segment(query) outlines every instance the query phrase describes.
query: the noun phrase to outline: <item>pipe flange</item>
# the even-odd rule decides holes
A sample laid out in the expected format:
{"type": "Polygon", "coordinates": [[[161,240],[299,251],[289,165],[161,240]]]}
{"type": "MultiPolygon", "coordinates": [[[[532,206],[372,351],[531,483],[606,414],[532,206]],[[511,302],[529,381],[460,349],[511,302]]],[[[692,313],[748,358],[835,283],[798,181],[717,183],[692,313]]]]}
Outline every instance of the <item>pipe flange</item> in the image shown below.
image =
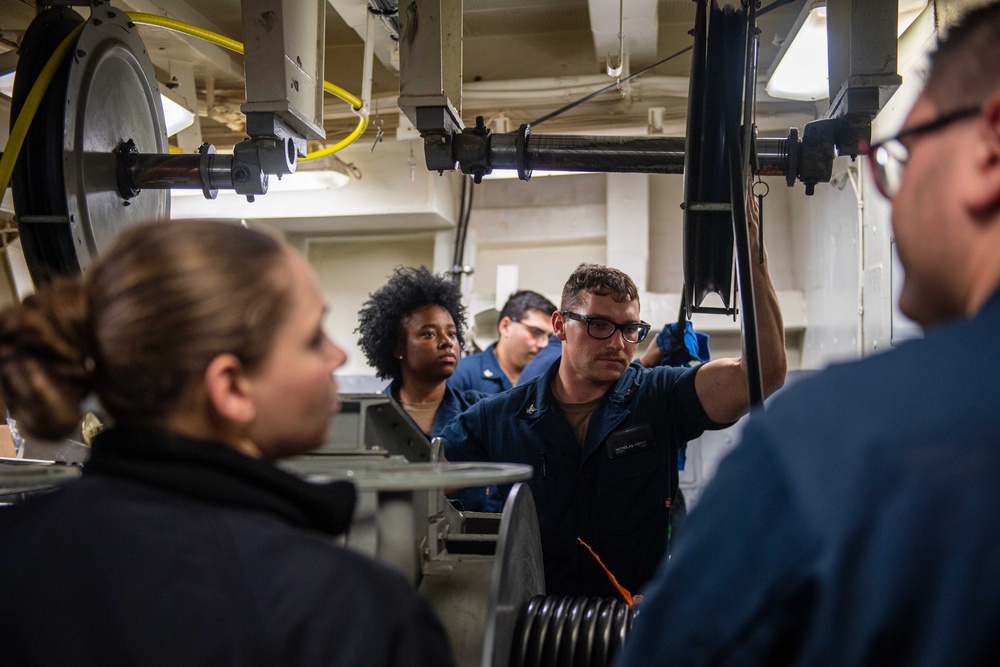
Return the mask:
{"type": "Polygon", "coordinates": [[[134,141],[131,138],[120,144],[115,151],[116,155],[116,182],[119,194],[126,202],[139,194],[140,190],[134,187],[130,173],[131,161],[129,156],[138,154],[138,149],[134,141]]]}
{"type": "Polygon", "coordinates": [[[530,181],[532,173],[527,152],[528,148],[528,142],[530,135],[530,124],[522,124],[515,134],[515,160],[518,178],[525,181],[530,181]]]}
{"type": "Polygon", "coordinates": [[[793,187],[799,174],[799,161],[801,149],[797,128],[793,127],[789,129],[789,134],[787,140],[787,162],[785,175],[786,179],[786,183],[788,187],[793,187]]]}
{"type": "Polygon", "coordinates": [[[211,200],[215,199],[218,194],[218,188],[212,188],[211,168],[216,150],[214,145],[208,143],[204,143],[199,147],[200,161],[199,168],[202,184],[202,191],[205,198],[211,200]]]}

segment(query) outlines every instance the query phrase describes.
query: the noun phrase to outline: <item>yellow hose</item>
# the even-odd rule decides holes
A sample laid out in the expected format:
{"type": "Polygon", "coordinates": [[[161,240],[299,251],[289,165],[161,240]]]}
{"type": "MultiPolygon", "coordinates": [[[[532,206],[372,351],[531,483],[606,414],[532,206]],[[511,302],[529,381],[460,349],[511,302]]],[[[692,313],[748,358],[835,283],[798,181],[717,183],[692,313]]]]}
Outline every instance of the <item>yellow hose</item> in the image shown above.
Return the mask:
{"type": "MultiPolygon", "coordinates": [[[[172,30],[200,38],[227,49],[243,54],[244,48],[242,43],[214,32],[184,23],[180,21],[147,13],[129,12],[128,15],[131,21],[138,24],[151,25],[172,30]]],[[[324,90],[349,104],[359,117],[356,128],[344,139],[333,145],[307,155],[299,161],[308,161],[329,155],[343,149],[364,134],[368,124],[367,112],[363,108],[363,101],[354,95],[330,82],[324,80],[323,85],[324,90]]]]}
{"type": "MultiPolygon", "coordinates": [[[[233,51],[243,54],[244,48],[242,43],[214,32],[193,26],[177,20],[146,13],[128,12],[128,16],[134,23],[161,27],[197,37],[233,51]]],[[[356,112],[363,107],[363,102],[351,93],[329,82],[324,81],[324,90],[338,97],[352,106],[356,112]]]]}
{"type": "Polygon", "coordinates": [[[0,164],[0,202],[5,194],[21,149],[36,112],[50,84],[66,55],[74,46],[85,24],[81,24],[62,40],[40,73],[27,96],[9,136],[0,164]]]}
{"type": "Polygon", "coordinates": [[[339,142],[331,146],[309,153],[298,161],[303,162],[321,158],[339,151],[352,143],[360,137],[366,130],[369,121],[368,116],[360,116],[358,126],[346,137],[339,142]]]}
{"type": "MultiPolygon", "coordinates": [[[[59,44],[33,84],[11,131],[0,162],[0,202],[4,196],[25,138],[40,104],[52,80],[67,54],[75,44],[86,23],[78,26],[59,44]]],[[[128,16],[133,23],[157,26],[197,37],[242,54],[244,50],[241,43],[214,32],[196,27],[176,20],[145,13],[129,12],[128,16]]],[[[359,117],[358,125],[347,137],[334,145],[306,155],[301,161],[311,160],[337,152],[357,140],[366,130],[368,123],[368,115],[361,100],[345,90],[324,80],[324,90],[336,96],[349,104],[359,117]]]]}

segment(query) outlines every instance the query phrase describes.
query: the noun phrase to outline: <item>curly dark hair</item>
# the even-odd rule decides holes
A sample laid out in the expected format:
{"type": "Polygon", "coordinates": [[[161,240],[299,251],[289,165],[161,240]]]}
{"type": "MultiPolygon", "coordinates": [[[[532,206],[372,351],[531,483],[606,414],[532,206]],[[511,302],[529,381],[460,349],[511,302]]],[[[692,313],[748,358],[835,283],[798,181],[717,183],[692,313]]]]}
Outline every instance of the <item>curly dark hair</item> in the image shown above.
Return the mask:
{"type": "Polygon", "coordinates": [[[359,313],[359,325],[354,333],[359,333],[358,345],[381,379],[395,379],[401,375],[401,366],[395,354],[402,335],[402,321],[417,309],[431,305],[441,306],[450,314],[456,326],[459,345],[464,346],[463,332],[465,328],[465,307],[461,301],[461,293],[459,287],[445,277],[436,276],[422,265],[419,269],[408,267],[397,267],[383,287],[370,294],[359,313]]]}

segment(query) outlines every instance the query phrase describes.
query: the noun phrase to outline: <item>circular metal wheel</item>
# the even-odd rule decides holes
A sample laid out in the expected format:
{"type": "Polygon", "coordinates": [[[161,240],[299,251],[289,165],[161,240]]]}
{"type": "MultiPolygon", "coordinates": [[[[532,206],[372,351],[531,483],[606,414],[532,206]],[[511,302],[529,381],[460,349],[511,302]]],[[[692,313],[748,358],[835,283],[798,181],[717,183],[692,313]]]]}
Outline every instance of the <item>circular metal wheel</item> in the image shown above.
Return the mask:
{"type": "Polygon", "coordinates": [[[483,644],[483,667],[507,667],[510,663],[515,630],[521,607],[535,596],[544,594],[545,584],[539,530],[535,505],[529,486],[518,483],[512,488],[505,503],[497,540],[483,644]]]}
{"type": "MultiPolygon", "coordinates": [[[[135,27],[125,14],[105,6],[94,9],[72,52],[53,81],[37,113],[14,172],[13,195],[25,255],[34,283],[41,284],[55,276],[82,273],[125,227],[140,223],[164,221],[169,218],[169,192],[151,190],[127,202],[118,194],[115,150],[130,138],[143,153],[166,153],[168,146],[159,93],[151,62],[135,27]]],[[[69,10],[61,8],[43,11],[27,29],[14,88],[12,120],[16,119],[39,72],[47,62],[58,45],[84,18],[69,10]]]]}
{"type": "Polygon", "coordinates": [[[729,99],[742,100],[742,71],[738,79],[734,76],[737,63],[742,66],[742,58],[734,62],[730,54],[734,44],[742,47],[745,40],[733,32],[739,28],[741,13],[739,0],[719,4],[721,0],[699,0],[697,4],[690,85],[685,169],[684,256],[685,290],[684,299],[690,308],[699,306],[709,293],[718,293],[726,308],[730,307],[733,284],[733,233],[730,184],[725,176],[729,171],[729,157],[727,153],[727,127],[732,117],[727,112],[729,99]]]}
{"type": "Polygon", "coordinates": [[[743,324],[743,357],[746,361],[749,401],[752,406],[763,401],[748,229],[745,205],[747,180],[751,169],[753,96],[756,62],[756,0],[698,0],[693,47],[685,174],[684,260],[685,286],[682,302],[686,304],[688,318],[710,292],[720,294],[726,309],[735,309],[734,289],[738,286],[743,324]],[[734,274],[734,248],[739,280],[734,274]]]}

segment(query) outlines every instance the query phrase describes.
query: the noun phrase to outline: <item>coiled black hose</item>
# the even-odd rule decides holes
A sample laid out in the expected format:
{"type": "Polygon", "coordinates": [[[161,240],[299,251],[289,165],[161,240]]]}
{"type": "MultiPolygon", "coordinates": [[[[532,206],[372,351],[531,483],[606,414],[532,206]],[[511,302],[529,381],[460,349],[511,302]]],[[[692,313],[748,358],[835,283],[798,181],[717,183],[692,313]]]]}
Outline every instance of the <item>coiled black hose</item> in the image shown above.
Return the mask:
{"type": "Polygon", "coordinates": [[[510,663],[511,667],[605,667],[621,648],[631,628],[634,612],[624,601],[611,598],[563,597],[537,595],[521,608],[514,632],[510,663]]]}

